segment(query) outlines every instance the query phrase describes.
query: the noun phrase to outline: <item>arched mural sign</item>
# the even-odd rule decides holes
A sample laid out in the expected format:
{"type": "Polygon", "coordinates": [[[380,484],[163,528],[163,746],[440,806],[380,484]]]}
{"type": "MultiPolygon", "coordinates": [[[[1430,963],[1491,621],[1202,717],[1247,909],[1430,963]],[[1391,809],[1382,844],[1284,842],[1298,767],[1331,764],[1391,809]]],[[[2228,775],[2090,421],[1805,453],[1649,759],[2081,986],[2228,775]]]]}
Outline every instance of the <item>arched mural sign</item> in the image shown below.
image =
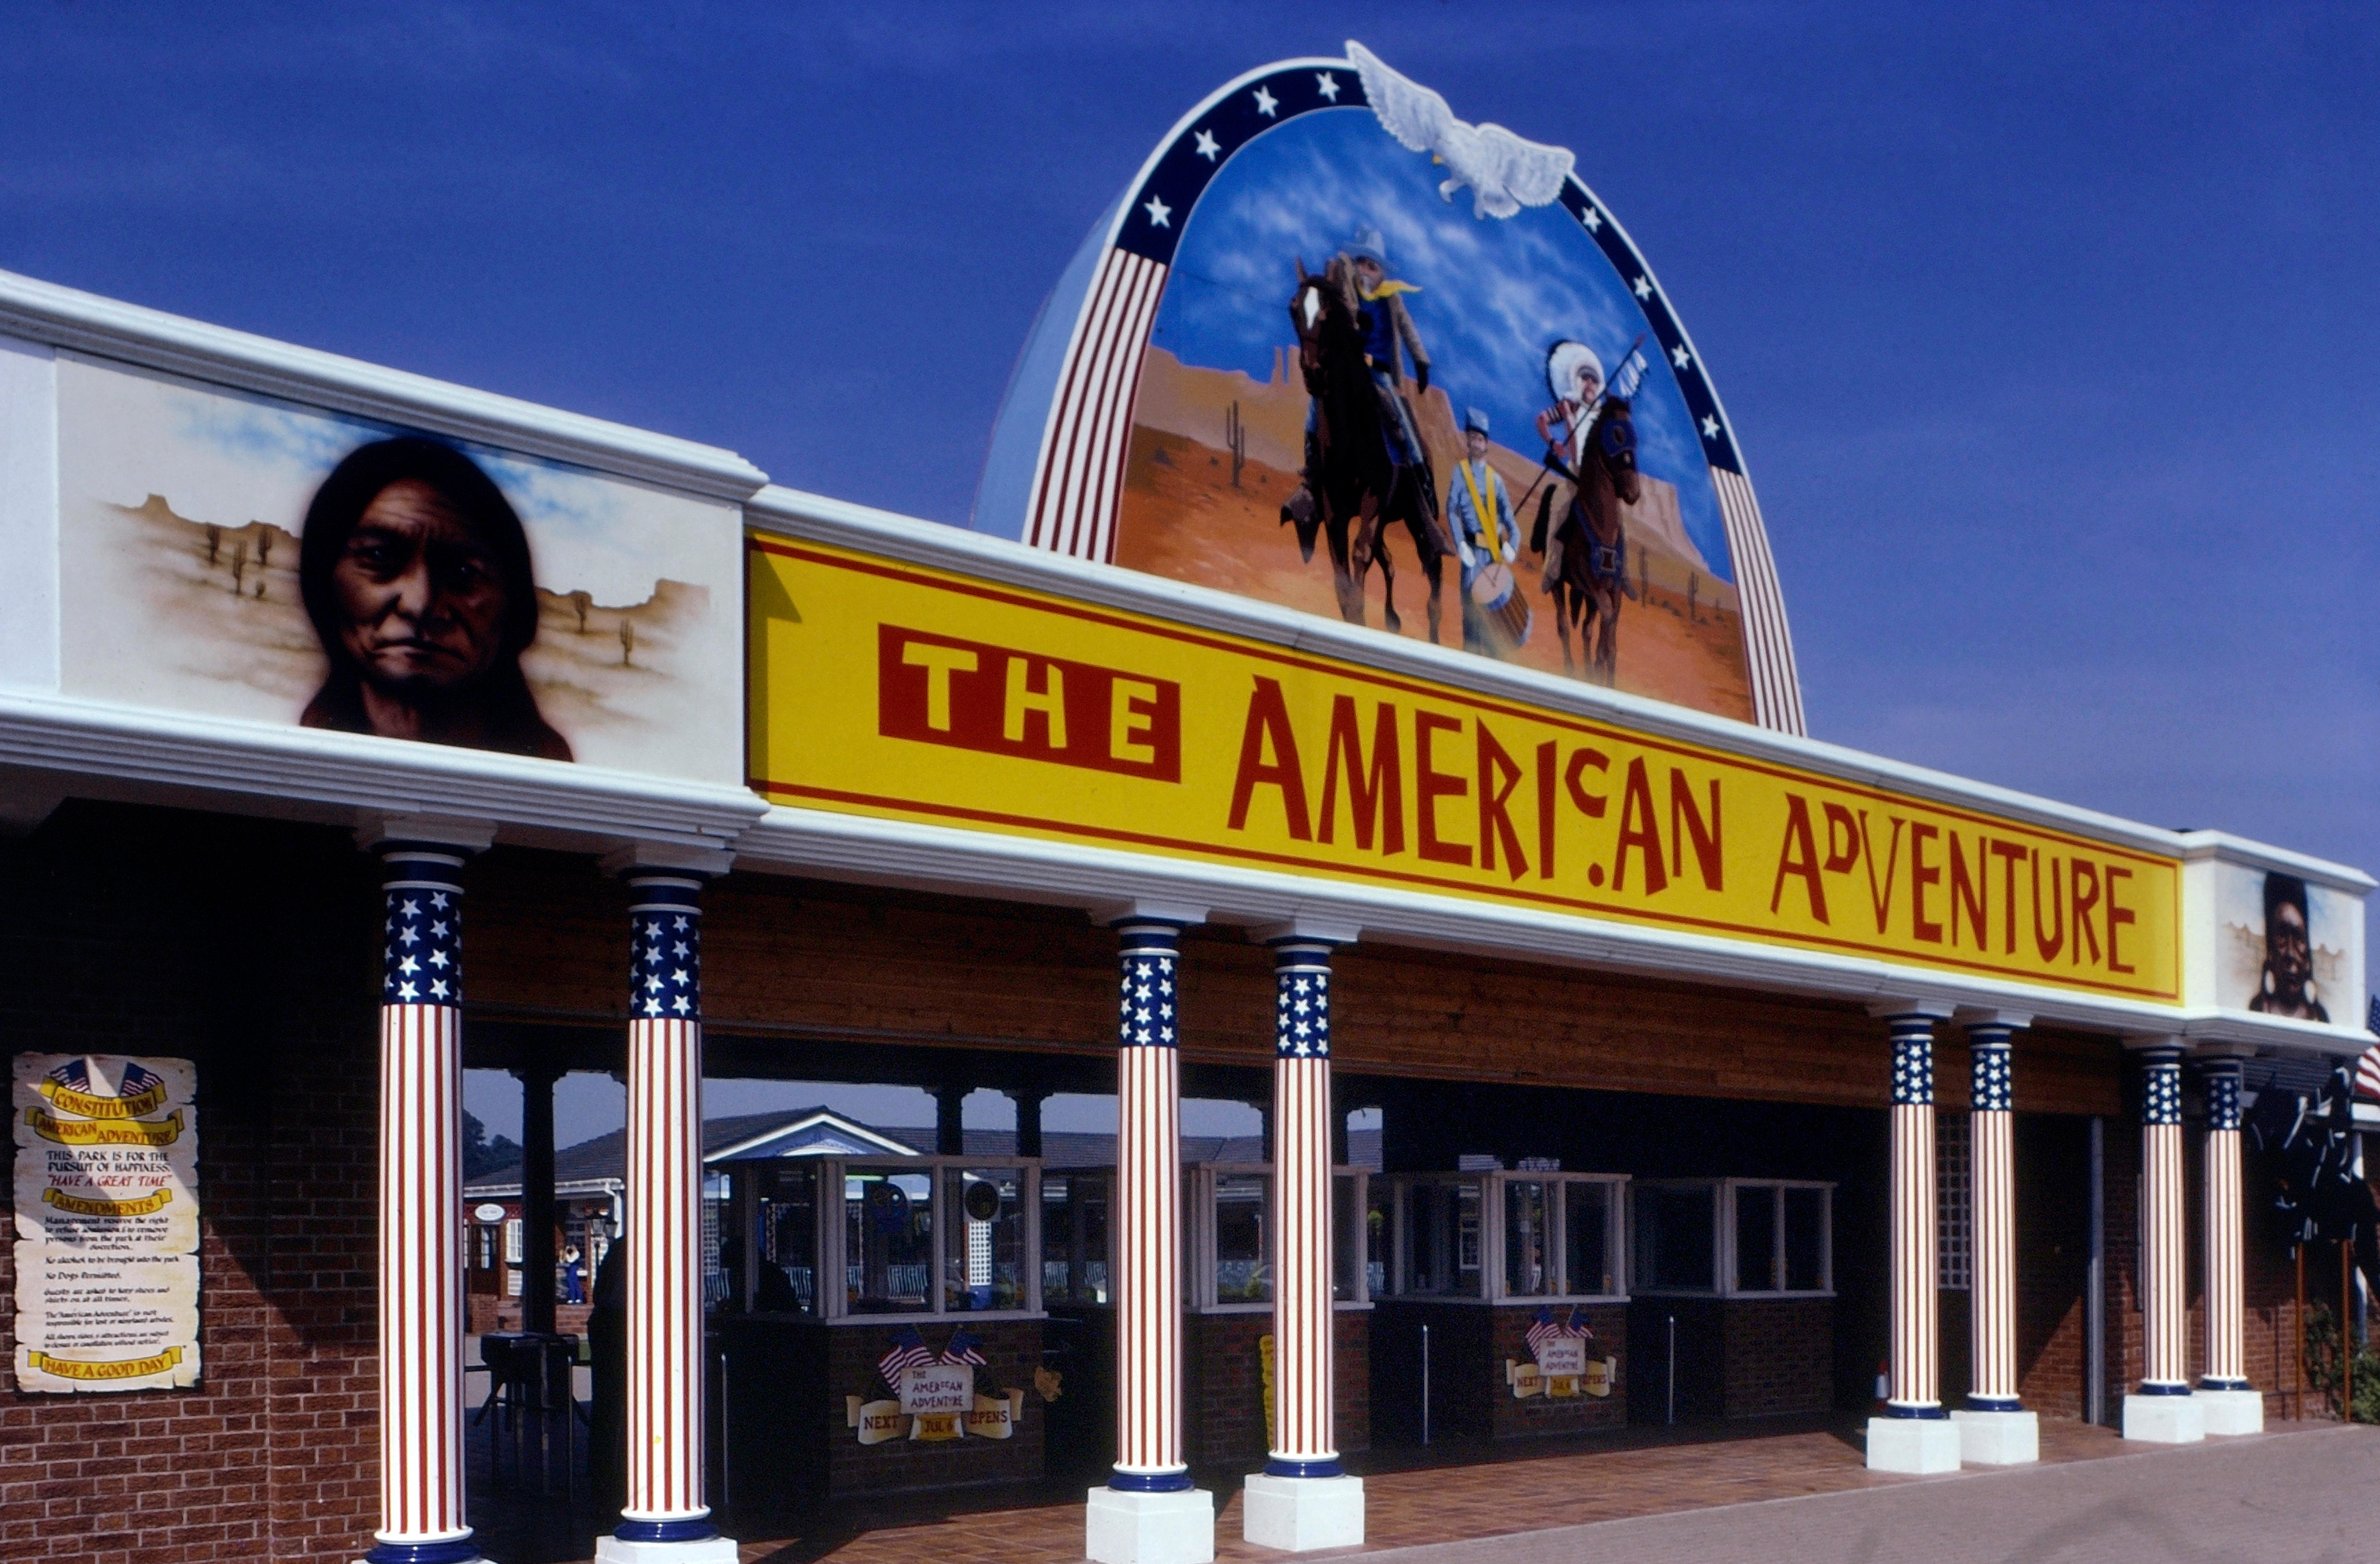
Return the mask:
{"type": "Polygon", "coordinates": [[[975,527],[1074,557],[1113,563],[1440,643],[1798,734],[1803,721],[1780,589],[1736,439],[1698,353],[1633,242],[1573,171],[1571,152],[1459,118],[1443,99],[1350,42],[1347,58],[1285,61],[1240,77],[1184,117],[1078,252],[1038,321],[1008,392],[976,505],[975,527]]]}

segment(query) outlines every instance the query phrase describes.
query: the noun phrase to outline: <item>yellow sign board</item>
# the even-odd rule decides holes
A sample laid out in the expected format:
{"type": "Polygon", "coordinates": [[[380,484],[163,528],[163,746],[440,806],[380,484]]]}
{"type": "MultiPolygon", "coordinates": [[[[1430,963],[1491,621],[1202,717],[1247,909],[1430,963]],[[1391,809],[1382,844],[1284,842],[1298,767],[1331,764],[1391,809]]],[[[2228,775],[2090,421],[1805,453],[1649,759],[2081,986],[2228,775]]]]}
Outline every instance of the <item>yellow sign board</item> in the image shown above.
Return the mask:
{"type": "Polygon", "coordinates": [[[2180,870],[2172,858],[1268,644],[808,541],[756,536],[749,544],[751,785],[782,804],[1290,872],[2167,1002],[2180,999],[2180,870]]]}

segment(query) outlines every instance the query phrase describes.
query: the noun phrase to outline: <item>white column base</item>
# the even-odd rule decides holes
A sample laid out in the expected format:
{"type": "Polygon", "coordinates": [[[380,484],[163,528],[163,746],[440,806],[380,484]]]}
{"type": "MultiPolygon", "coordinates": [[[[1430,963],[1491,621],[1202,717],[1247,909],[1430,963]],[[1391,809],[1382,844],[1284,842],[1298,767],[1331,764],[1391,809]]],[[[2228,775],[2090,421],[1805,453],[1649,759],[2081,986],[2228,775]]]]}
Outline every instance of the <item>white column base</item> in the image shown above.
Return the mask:
{"type": "Polygon", "coordinates": [[[1354,1476],[1289,1478],[1258,1473],[1245,1479],[1243,1496],[1244,1539],[1251,1544],[1288,1551],[1362,1546],[1366,1534],[1366,1502],[1362,1480],[1354,1476]]]}
{"type": "Polygon", "coordinates": [[[1211,1492],[1196,1489],[1158,1493],[1128,1492],[1102,1486],[1089,1489],[1087,1509],[1087,1557],[1096,1564],[1213,1564],[1215,1554],[1215,1512],[1211,1492]]]}
{"type": "Polygon", "coordinates": [[[2253,1389],[2202,1389],[2195,1390],[2192,1399],[2202,1407],[2204,1432],[2210,1436],[2237,1436],[2261,1433],[2264,1429],[2265,1400],[2263,1392],[2253,1389]]]}
{"type": "Polygon", "coordinates": [[[737,1564],[739,1547],[734,1540],[722,1536],[682,1542],[627,1541],[607,1534],[598,1539],[594,1558],[598,1564],[737,1564]]]}
{"type": "Polygon", "coordinates": [[[2006,1465],[2038,1462],[2039,1457],[2038,1416],[2031,1411],[1959,1411],[1951,1412],[1950,1419],[1959,1431],[1961,1460],[1965,1464],[2006,1465]]]}
{"type": "Polygon", "coordinates": [[[2121,1437],[2129,1440],[2171,1444],[2200,1443],[2205,1435],[2204,1413],[2197,1395],[2153,1395],[2127,1394],[2123,1403],[2121,1437]]]}
{"type": "Polygon", "coordinates": [[[1961,1438],[1958,1425],[1946,1419],[1877,1416],[1867,1421],[1866,1466],[1868,1470],[1910,1474],[1927,1474],[1957,1471],[1961,1466],[1961,1438]]]}

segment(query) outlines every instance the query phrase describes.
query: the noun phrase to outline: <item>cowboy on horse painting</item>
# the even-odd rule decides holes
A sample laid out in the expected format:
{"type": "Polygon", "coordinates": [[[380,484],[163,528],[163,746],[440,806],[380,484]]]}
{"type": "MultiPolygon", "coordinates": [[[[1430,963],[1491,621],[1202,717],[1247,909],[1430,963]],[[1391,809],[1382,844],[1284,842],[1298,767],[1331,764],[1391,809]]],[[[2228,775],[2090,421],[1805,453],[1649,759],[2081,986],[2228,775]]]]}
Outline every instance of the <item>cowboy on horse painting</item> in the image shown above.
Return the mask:
{"type": "Polygon", "coordinates": [[[1609,686],[1616,677],[1616,635],[1621,600],[1626,594],[1627,544],[1621,506],[1635,503],[1640,493],[1633,424],[1627,397],[1605,394],[1604,368],[1598,357],[1582,342],[1557,342],[1548,355],[1547,379],[1555,402],[1536,416],[1536,428],[1547,445],[1545,467],[1572,482],[1572,494],[1558,525],[1550,525],[1551,490],[1540,503],[1531,547],[1545,557],[1543,586],[1552,599],[1567,671],[1574,671],[1570,644],[1572,627],[1577,626],[1592,681],[1609,686]],[[1585,637],[1590,623],[1596,631],[1591,654],[1585,637]]]}
{"type": "Polygon", "coordinates": [[[1406,527],[1427,582],[1426,602],[1432,641],[1438,640],[1441,612],[1438,593],[1447,548],[1438,524],[1435,485],[1428,455],[1402,395],[1404,357],[1412,358],[1416,389],[1427,390],[1430,364],[1402,296],[1418,289],[1388,279],[1379,231],[1366,227],[1317,275],[1299,266],[1289,314],[1299,339],[1298,362],[1308,403],[1303,483],[1281,509],[1281,520],[1295,526],[1302,552],[1310,561],[1317,532],[1328,534],[1339,610],[1349,623],[1364,622],[1364,580],[1375,564],[1383,573],[1385,626],[1395,633],[1402,626],[1394,602],[1395,567],[1386,546],[1386,527],[1400,522],[1406,527]]]}
{"type": "MultiPolygon", "coordinates": [[[[1427,459],[1402,394],[1404,358],[1411,357],[1416,393],[1427,394],[1430,382],[1430,360],[1402,296],[1420,293],[1418,285],[1387,277],[1384,239],[1377,226],[1361,226],[1340,255],[1351,269],[1358,303],[1356,321],[1363,334],[1364,359],[1379,392],[1391,459],[1401,466],[1418,465],[1427,459]]],[[[1316,407],[1309,406],[1306,427],[1306,475],[1309,487],[1316,464],[1316,407]]]]}

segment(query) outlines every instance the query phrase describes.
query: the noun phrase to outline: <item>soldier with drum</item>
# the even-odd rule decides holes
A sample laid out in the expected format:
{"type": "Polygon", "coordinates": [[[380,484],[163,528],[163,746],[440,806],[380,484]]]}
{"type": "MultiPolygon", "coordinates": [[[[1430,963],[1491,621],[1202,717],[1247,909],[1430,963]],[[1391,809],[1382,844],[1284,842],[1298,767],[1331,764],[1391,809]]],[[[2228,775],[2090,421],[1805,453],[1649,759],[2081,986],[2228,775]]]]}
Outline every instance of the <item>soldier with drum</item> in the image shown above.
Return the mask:
{"type": "Polygon", "coordinates": [[[1519,541],[1509,496],[1499,475],[1488,462],[1489,419],[1484,409],[1467,407],[1463,424],[1466,455],[1451,478],[1444,513],[1451,522],[1460,561],[1465,649],[1488,655],[1506,656],[1526,635],[1525,617],[1515,626],[1504,616],[1517,600],[1511,565],[1517,556],[1519,541]]]}

